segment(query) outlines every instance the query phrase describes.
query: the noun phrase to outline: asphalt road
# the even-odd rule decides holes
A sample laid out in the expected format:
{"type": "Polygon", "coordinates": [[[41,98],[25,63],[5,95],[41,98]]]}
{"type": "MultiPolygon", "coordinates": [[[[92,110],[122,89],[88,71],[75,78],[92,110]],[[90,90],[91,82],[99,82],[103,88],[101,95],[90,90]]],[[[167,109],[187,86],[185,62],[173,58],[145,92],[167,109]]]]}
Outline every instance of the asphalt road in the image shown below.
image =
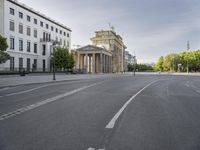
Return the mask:
{"type": "Polygon", "coordinates": [[[0,150],[200,150],[200,77],[159,75],[139,75],[135,77],[128,75],[120,75],[107,78],[92,79],[52,83],[38,84],[27,85],[0,89],[0,150]]]}

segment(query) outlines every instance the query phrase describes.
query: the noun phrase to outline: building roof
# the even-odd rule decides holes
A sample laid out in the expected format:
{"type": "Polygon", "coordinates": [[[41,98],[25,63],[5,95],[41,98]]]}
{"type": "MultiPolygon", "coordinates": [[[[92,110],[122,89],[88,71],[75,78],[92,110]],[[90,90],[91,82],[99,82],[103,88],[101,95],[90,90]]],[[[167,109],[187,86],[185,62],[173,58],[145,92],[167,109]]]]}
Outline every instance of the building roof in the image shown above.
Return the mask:
{"type": "Polygon", "coordinates": [[[111,54],[113,53],[109,51],[104,48],[92,45],[87,45],[83,47],[77,49],[77,51],[103,51],[107,53],[111,54]]]}
{"type": "Polygon", "coordinates": [[[28,6],[24,4],[19,2],[20,1],[14,0],[6,0],[26,10],[30,12],[36,14],[34,15],[38,15],[38,16],[43,18],[61,27],[71,32],[72,30],[64,25],[54,20],[39,12],[30,7],[28,7],[28,6]]]}

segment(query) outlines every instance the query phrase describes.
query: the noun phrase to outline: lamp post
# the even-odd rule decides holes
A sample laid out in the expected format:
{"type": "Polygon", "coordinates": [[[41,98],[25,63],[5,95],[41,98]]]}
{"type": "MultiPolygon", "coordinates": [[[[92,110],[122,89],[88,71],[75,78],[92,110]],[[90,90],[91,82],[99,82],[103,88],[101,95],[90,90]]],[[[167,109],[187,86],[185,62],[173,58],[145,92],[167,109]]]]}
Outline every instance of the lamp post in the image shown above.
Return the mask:
{"type": "MultiPolygon", "coordinates": [[[[189,74],[189,62],[187,57],[187,74],[189,74]]],[[[190,44],[188,40],[187,45],[187,53],[190,49],[190,44]]]]}
{"type": "Polygon", "coordinates": [[[136,56],[134,56],[134,78],[136,74],[136,56]]]}
{"type": "Polygon", "coordinates": [[[52,43],[53,49],[53,80],[56,80],[55,71],[55,49],[57,44],[58,46],[59,42],[57,41],[53,41],[53,45],[52,43]]]}

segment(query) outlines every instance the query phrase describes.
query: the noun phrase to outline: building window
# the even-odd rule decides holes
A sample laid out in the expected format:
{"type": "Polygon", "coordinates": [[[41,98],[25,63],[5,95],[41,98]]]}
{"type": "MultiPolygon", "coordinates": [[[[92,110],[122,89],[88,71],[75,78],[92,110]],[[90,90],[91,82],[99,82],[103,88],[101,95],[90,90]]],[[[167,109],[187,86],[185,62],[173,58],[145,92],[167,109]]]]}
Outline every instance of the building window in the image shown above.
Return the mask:
{"type": "Polygon", "coordinates": [[[10,71],[14,71],[14,57],[10,57],[10,71]]]}
{"type": "Polygon", "coordinates": [[[34,53],[37,53],[37,43],[34,43],[34,53]]]}
{"type": "Polygon", "coordinates": [[[62,39],[60,39],[60,45],[62,45],[62,39]]]}
{"type": "Polygon", "coordinates": [[[30,52],[31,50],[31,42],[29,41],[27,41],[27,52],[30,52]]]}
{"type": "Polygon", "coordinates": [[[34,37],[37,38],[37,30],[35,28],[34,33],[34,37]]]}
{"type": "Polygon", "coordinates": [[[68,32],[67,37],[69,37],[69,33],[68,32]]]}
{"type": "Polygon", "coordinates": [[[54,31],[54,27],[52,25],[51,27],[51,31],[54,31]]]}
{"type": "Polygon", "coordinates": [[[27,16],[27,21],[30,22],[31,20],[31,18],[28,14],[27,16]]]}
{"type": "Polygon", "coordinates": [[[20,57],[19,60],[19,71],[23,69],[23,58],[20,57]]]}
{"type": "Polygon", "coordinates": [[[23,19],[23,13],[21,12],[19,12],[19,18],[23,19]]]}
{"type": "Polygon", "coordinates": [[[66,40],[64,40],[64,46],[66,46],[66,40]]]}
{"type": "Polygon", "coordinates": [[[37,70],[37,59],[34,59],[33,69],[36,70],[37,70]]]}
{"type": "Polygon", "coordinates": [[[45,72],[46,66],[46,61],[47,60],[43,59],[43,72],[45,72]]]}
{"type": "Polygon", "coordinates": [[[14,50],[14,38],[12,36],[10,39],[10,50],[14,50]]]}
{"type": "Polygon", "coordinates": [[[66,36],[66,32],[64,32],[64,36],[66,36]]]}
{"type": "Polygon", "coordinates": [[[21,38],[19,41],[19,51],[23,51],[23,40],[21,38]]]}
{"type": "Polygon", "coordinates": [[[42,55],[46,55],[46,45],[42,45],[43,48],[42,55]]]}
{"type": "Polygon", "coordinates": [[[13,15],[14,15],[14,9],[12,8],[10,8],[10,14],[13,15]]]}
{"type": "Polygon", "coordinates": [[[62,35],[62,30],[60,30],[60,34],[62,35]]]}
{"type": "Polygon", "coordinates": [[[27,27],[27,35],[30,36],[31,36],[31,28],[29,27],[27,27]]]}
{"type": "Polygon", "coordinates": [[[10,21],[10,31],[14,31],[15,30],[14,25],[14,21],[10,21]]]}
{"type": "Polygon", "coordinates": [[[56,27],[56,33],[58,33],[58,29],[56,27]]]}
{"type": "Polygon", "coordinates": [[[46,23],[46,29],[50,28],[49,27],[48,23],[47,25],[46,23]]]}
{"type": "Polygon", "coordinates": [[[67,43],[67,48],[69,48],[70,44],[68,40],[67,43]]]}
{"type": "Polygon", "coordinates": [[[23,34],[23,25],[21,24],[19,24],[19,33],[22,34],[23,34]]]}
{"type": "Polygon", "coordinates": [[[37,19],[34,19],[34,24],[37,24],[37,19]]]}
{"type": "Polygon", "coordinates": [[[30,58],[27,58],[27,72],[30,72],[30,58]]]}
{"type": "Polygon", "coordinates": [[[42,28],[43,26],[43,22],[41,20],[40,25],[42,28]]]}

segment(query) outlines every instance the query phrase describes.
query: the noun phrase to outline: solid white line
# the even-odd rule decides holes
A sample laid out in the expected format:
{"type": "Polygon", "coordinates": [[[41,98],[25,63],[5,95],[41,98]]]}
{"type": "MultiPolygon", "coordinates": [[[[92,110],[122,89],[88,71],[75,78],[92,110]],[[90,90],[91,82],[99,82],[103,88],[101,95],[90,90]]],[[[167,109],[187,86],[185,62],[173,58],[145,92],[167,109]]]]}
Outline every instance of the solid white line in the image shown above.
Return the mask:
{"type": "MultiPolygon", "coordinates": [[[[63,85],[72,83],[76,83],[87,82],[85,81],[70,81],[72,82],[63,83],[59,83],[51,84],[53,83],[45,85],[38,87],[27,90],[14,93],[8,94],[4,96],[0,96],[0,99],[2,97],[6,97],[16,95],[18,95],[30,92],[35,90],[49,86],[59,85],[63,85]]],[[[11,89],[9,88],[5,90],[11,89]]]]}
{"type": "MultiPolygon", "coordinates": [[[[95,148],[89,148],[86,150],[95,150],[95,148]]],[[[99,150],[106,150],[104,149],[96,149],[99,150]]]]}
{"type": "Polygon", "coordinates": [[[49,85],[45,85],[41,86],[27,90],[18,92],[5,95],[6,96],[10,96],[22,94],[30,92],[41,88],[47,87],[49,85]]]}
{"type": "Polygon", "coordinates": [[[161,80],[158,80],[154,81],[150,83],[143,88],[130,98],[123,106],[115,115],[111,120],[106,126],[105,128],[110,129],[114,128],[114,126],[117,120],[120,116],[122,113],[126,108],[131,101],[144,90],[148,87],[152,85],[154,83],[159,81],[161,80]]]}
{"type": "Polygon", "coordinates": [[[34,104],[27,106],[24,107],[16,110],[12,112],[5,114],[1,115],[0,117],[0,121],[10,118],[23,113],[27,111],[31,110],[44,105],[60,99],[67,96],[74,94],[78,92],[86,89],[100,84],[104,82],[97,82],[99,83],[95,83],[87,86],[84,86],[78,89],[73,90],[69,92],[67,92],[63,94],[58,95],[54,97],[50,98],[40,102],[38,102],[34,104]]]}

